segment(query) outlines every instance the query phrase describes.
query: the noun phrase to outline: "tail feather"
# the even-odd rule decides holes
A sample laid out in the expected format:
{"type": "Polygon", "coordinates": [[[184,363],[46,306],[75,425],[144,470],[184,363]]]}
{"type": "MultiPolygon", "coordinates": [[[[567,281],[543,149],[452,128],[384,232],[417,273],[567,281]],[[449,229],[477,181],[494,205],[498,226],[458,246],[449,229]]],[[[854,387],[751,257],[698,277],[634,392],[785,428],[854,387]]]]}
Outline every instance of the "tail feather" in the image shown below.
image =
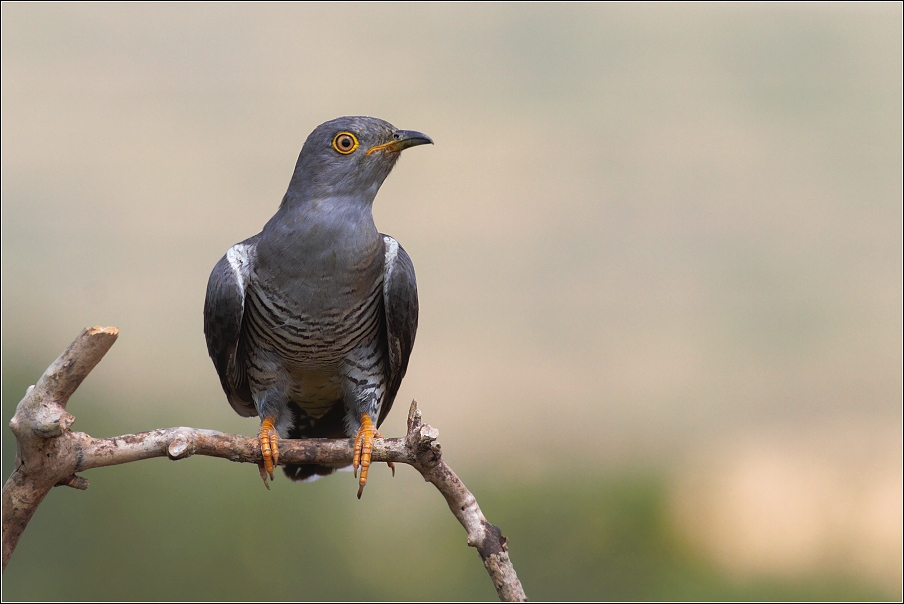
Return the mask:
{"type": "MultiPolygon", "coordinates": [[[[318,419],[313,419],[294,402],[288,403],[295,419],[294,426],[289,431],[289,438],[295,439],[310,438],[329,438],[334,439],[347,437],[344,426],[345,409],[342,400],[336,402],[327,413],[318,419]]],[[[290,464],[282,467],[286,476],[293,481],[312,481],[342,469],[350,468],[350,464],[329,465],[321,464],[290,464]]]]}
{"type": "Polygon", "coordinates": [[[332,466],[313,464],[300,464],[298,465],[287,465],[283,467],[284,472],[288,478],[294,481],[312,481],[324,476],[331,474],[336,471],[350,466],[332,466]]]}

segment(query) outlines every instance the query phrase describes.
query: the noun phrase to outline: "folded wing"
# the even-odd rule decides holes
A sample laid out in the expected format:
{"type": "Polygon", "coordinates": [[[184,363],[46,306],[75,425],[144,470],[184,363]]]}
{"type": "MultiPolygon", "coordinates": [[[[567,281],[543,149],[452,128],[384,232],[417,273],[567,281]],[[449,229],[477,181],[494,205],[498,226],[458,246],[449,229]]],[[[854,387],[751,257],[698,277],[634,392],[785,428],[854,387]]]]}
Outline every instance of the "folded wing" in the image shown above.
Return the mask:
{"type": "Polygon", "coordinates": [[[418,304],[416,280],[413,264],[409,256],[397,241],[387,235],[383,235],[385,254],[385,267],[383,288],[386,330],[387,353],[385,359],[387,382],[386,398],[381,408],[377,423],[378,427],[387,415],[393,403],[407,369],[417,329],[418,315],[418,304]]]}
{"type": "Polygon", "coordinates": [[[242,416],[248,417],[257,415],[247,378],[240,357],[243,353],[240,341],[246,291],[252,271],[256,236],[231,247],[215,266],[209,278],[204,309],[204,330],[209,354],[214,363],[223,388],[233,409],[242,416]]]}

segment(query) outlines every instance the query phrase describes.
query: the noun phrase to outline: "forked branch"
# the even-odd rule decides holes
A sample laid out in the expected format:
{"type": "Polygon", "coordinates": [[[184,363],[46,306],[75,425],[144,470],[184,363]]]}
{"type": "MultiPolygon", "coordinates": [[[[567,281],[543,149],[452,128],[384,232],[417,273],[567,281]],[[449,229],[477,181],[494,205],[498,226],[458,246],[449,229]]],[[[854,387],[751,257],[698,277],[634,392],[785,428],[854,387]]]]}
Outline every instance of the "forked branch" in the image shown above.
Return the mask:
{"type": "MultiPolygon", "coordinates": [[[[110,348],[118,336],[118,329],[94,327],[84,330],[47,370],[35,386],[29,388],[10,423],[17,440],[16,467],[2,490],[3,517],[2,564],[4,570],[25,528],[41,501],[54,486],[69,486],[85,490],[90,482],[76,473],[88,469],[165,456],[174,460],[196,455],[219,457],[238,462],[261,464],[262,456],[258,439],[201,429],[178,427],[102,439],[69,429],[75,418],[66,411],[67,400],[110,348]]],[[[437,430],[422,422],[420,410],[414,400],[409,410],[407,435],[403,438],[376,439],[371,460],[409,464],[418,471],[442,493],[453,513],[467,532],[468,545],[477,549],[502,601],[525,601],[526,597],[507,553],[506,541],[499,528],[487,522],[472,494],[442,459],[437,430]]],[[[278,460],[283,464],[352,462],[352,441],[318,439],[296,440],[280,439],[278,460]]]]}

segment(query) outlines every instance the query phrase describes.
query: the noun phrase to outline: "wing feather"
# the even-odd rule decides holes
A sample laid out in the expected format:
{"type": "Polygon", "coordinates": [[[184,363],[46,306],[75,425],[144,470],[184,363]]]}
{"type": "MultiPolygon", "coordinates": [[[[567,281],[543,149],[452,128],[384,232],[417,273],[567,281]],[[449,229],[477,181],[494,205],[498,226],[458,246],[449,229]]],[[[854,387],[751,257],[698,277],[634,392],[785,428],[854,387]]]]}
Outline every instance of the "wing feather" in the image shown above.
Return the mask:
{"type": "Polygon", "coordinates": [[[379,426],[387,415],[393,403],[407,369],[417,329],[418,315],[418,303],[415,273],[412,261],[400,244],[388,235],[382,235],[384,240],[385,260],[383,293],[384,301],[387,351],[386,358],[387,388],[386,397],[381,408],[377,424],[379,426]]]}
{"type": "Polygon", "coordinates": [[[248,417],[258,415],[251,396],[249,384],[242,368],[240,341],[246,289],[248,285],[253,263],[255,244],[254,237],[233,246],[217,263],[211,273],[208,284],[204,308],[204,330],[209,354],[216,368],[222,386],[233,409],[242,416],[248,417]]]}

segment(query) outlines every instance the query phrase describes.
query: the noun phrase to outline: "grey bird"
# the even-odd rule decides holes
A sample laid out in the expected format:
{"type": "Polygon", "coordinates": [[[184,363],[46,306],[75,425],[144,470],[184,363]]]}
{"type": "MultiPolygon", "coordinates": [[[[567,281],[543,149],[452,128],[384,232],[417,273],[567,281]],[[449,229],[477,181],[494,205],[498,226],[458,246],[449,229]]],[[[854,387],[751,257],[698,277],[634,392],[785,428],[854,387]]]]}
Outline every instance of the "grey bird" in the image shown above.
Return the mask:
{"type": "MultiPolygon", "coordinates": [[[[361,467],[358,498],[366,484],[374,437],[392,405],[408,366],[417,328],[418,304],[414,267],[407,253],[392,237],[377,232],[371,209],[377,192],[405,148],[434,142],[423,133],[398,129],[387,122],[373,117],[342,117],[319,125],[305,140],[281,206],[260,233],[232,246],[214,267],[209,279],[204,308],[204,330],[208,349],[229,402],[239,415],[260,417],[259,437],[264,461],[260,473],[266,485],[279,461],[278,438],[355,438],[354,469],[361,467]]],[[[283,466],[286,474],[295,481],[332,473],[336,467],[312,464],[283,466]]]]}

